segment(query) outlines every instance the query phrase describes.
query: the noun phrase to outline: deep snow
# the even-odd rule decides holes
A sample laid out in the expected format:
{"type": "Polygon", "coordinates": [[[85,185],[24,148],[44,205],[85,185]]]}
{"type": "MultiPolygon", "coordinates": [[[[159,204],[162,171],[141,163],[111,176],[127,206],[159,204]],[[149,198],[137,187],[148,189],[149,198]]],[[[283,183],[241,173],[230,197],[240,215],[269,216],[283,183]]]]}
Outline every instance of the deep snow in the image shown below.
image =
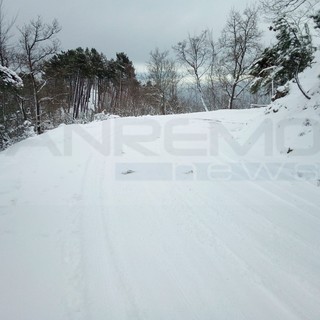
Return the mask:
{"type": "Polygon", "coordinates": [[[0,154],[0,320],[129,319],[252,319],[257,320],[320,319],[320,163],[319,150],[320,86],[315,67],[301,75],[301,80],[313,98],[308,102],[291,83],[291,95],[279,100],[268,108],[213,112],[174,116],[111,119],[86,125],[63,126],[39,136],[30,138],[11,147],[0,154]]]}

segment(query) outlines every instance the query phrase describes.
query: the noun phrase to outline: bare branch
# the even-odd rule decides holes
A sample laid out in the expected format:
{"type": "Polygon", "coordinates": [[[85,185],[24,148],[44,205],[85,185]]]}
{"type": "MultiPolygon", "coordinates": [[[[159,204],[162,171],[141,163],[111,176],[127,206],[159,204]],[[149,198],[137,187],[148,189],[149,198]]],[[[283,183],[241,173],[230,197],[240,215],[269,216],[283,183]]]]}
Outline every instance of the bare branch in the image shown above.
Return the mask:
{"type": "Polygon", "coordinates": [[[203,77],[208,71],[211,67],[212,62],[214,58],[214,45],[212,39],[210,39],[208,29],[199,33],[201,34],[193,37],[189,34],[187,39],[179,43],[175,46],[173,48],[175,51],[179,61],[186,66],[188,73],[194,78],[197,89],[199,93],[202,104],[205,110],[208,111],[208,109],[203,97],[203,93],[202,86],[201,82],[203,77]]]}
{"type": "Polygon", "coordinates": [[[40,99],[39,94],[46,84],[46,82],[41,80],[41,71],[43,62],[58,51],[59,43],[55,36],[61,29],[56,19],[51,24],[47,24],[42,21],[41,17],[38,16],[36,20],[31,20],[30,23],[25,25],[19,29],[20,33],[20,55],[19,55],[21,64],[30,76],[33,89],[34,106],[36,110],[36,122],[37,134],[41,133],[41,102],[44,101],[40,99]]]}
{"type": "Polygon", "coordinates": [[[6,19],[6,13],[4,9],[4,1],[0,0],[0,61],[1,65],[8,67],[11,54],[11,49],[9,43],[9,41],[12,36],[10,32],[16,21],[17,17],[18,16],[16,16],[9,20],[6,19]]]}
{"type": "Polygon", "coordinates": [[[261,47],[260,41],[262,34],[258,27],[258,8],[254,7],[247,7],[242,14],[236,10],[231,10],[229,18],[219,41],[220,51],[220,59],[219,63],[221,66],[219,69],[220,74],[219,78],[223,80],[224,85],[226,86],[229,97],[229,108],[233,108],[233,100],[245,89],[241,89],[239,85],[240,83],[248,81],[247,73],[249,67],[255,59],[261,47]]]}
{"type": "Polygon", "coordinates": [[[280,16],[286,16],[291,22],[295,22],[299,24],[305,23],[309,20],[311,15],[315,12],[317,6],[319,6],[319,0],[260,0],[261,9],[266,18],[271,22],[280,16]]]}

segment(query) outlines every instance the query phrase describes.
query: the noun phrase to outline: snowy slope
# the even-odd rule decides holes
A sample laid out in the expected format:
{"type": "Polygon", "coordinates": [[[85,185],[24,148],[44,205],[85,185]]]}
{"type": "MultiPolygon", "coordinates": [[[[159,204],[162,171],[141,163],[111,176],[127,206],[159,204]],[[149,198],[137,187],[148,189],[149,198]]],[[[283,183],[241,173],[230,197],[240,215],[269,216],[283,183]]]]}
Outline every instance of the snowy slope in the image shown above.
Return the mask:
{"type": "Polygon", "coordinates": [[[0,320],[135,319],[243,319],[320,320],[320,230],[319,109],[319,80],[314,68],[301,76],[302,83],[310,90],[311,101],[301,98],[292,83],[291,95],[278,101],[269,109],[222,111],[175,116],[112,119],[85,125],[62,126],[43,135],[30,138],[11,147],[0,154],[0,320]]]}

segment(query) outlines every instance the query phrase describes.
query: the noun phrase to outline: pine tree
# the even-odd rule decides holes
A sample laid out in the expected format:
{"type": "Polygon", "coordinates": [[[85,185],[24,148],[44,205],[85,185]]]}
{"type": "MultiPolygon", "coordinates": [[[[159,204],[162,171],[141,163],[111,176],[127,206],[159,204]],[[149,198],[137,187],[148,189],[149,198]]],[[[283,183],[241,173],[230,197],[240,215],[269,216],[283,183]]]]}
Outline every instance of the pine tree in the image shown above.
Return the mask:
{"type": "Polygon", "coordinates": [[[20,88],[23,86],[23,82],[22,80],[15,72],[8,68],[1,65],[0,66],[0,90],[10,88],[20,88]]]}
{"type": "Polygon", "coordinates": [[[252,65],[249,72],[255,79],[251,87],[252,91],[255,92],[260,88],[269,86],[268,92],[270,89],[270,84],[273,82],[278,85],[283,85],[290,80],[295,79],[298,86],[302,93],[308,98],[309,98],[301,86],[298,76],[298,74],[310,66],[313,60],[315,49],[312,45],[312,40],[307,23],[301,28],[287,21],[285,16],[281,16],[270,29],[276,32],[277,43],[273,47],[265,49],[259,58],[252,65]]]}
{"type": "Polygon", "coordinates": [[[99,54],[95,49],[88,50],[90,49],[77,48],[77,49],[59,53],[54,56],[45,66],[45,73],[47,78],[52,79],[53,86],[64,93],[64,100],[68,107],[68,112],[72,112],[74,119],[78,118],[88,112],[88,105],[92,88],[97,88],[100,84],[99,80],[106,78],[107,72],[107,61],[103,54],[99,54]]]}
{"type": "Polygon", "coordinates": [[[320,10],[315,14],[310,17],[314,20],[315,26],[316,29],[320,29],[320,10]]]}
{"type": "Polygon", "coordinates": [[[109,93],[111,98],[110,111],[111,113],[115,113],[121,115],[131,115],[131,110],[135,108],[135,104],[132,99],[133,99],[135,95],[135,91],[138,91],[139,83],[136,78],[135,69],[132,62],[125,53],[121,52],[116,54],[116,60],[112,59],[108,62],[107,72],[107,76],[109,81],[109,93]]]}

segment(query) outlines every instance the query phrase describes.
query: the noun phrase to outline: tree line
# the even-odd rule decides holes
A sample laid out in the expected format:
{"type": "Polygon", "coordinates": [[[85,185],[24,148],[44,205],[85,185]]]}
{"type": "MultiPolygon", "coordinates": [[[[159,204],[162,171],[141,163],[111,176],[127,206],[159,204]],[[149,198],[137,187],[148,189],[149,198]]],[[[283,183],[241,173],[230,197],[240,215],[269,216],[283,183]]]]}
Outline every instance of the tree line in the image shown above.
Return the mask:
{"type": "Polygon", "coordinates": [[[275,97],[277,87],[285,85],[289,80],[294,79],[305,98],[310,98],[300,83],[298,74],[312,64],[316,48],[313,44],[313,37],[320,29],[320,12],[317,8],[317,1],[309,0],[260,0],[260,6],[248,6],[243,11],[231,10],[228,18],[219,38],[214,40],[210,30],[205,30],[196,35],[190,35],[173,46],[171,51],[155,49],[151,51],[147,65],[147,73],[143,79],[138,78],[133,63],[124,52],[117,53],[115,57],[110,59],[93,48],[77,48],[64,51],[60,51],[58,35],[61,29],[57,20],[47,23],[38,17],[18,29],[18,43],[12,44],[11,40],[15,19],[8,19],[4,12],[4,2],[0,0],[0,149],[33,133],[39,134],[62,123],[86,122],[105,115],[114,114],[121,116],[136,116],[213,110],[223,108],[245,108],[254,105],[263,105],[269,102],[271,97],[275,97]],[[259,16],[261,16],[261,7],[270,20],[270,31],[275,34],[274,44],[265,48],[262,43],[262,33],[259,27],[259,16]]]}

